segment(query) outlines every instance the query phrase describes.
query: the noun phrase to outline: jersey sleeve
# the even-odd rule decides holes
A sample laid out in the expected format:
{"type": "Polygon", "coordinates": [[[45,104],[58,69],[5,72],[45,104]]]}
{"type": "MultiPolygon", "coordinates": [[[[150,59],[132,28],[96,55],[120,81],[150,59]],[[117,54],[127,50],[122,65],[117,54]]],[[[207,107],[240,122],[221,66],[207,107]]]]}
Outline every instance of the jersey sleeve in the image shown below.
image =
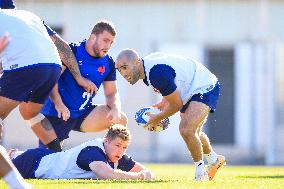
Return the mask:
{"type": "Polygon", "coordinates": [[[105,81],[115,81],[116,79],[116,73],[115,64],[112,58],[110,57],[109,56],[109,61],[110,71],[106,78],[105,77],[105,81]]]}
{"type": "Polygon", "coordinates": [[[51,29],[48,25],[47,26],[43,20],[44,27],[45,25],[46,31],[47,31],[49,36],[55,35],[57,33],[55,31],[51,29]]]}
{"type": "Polygon", "coordinates": [[[129,156],[125,154],[126,155],[123,155],[121,159],[118,162],[118,166],[117,168],[123,171],[129,172],[134,166],[136,162],[129,156]]]}
{"type": "Polygon", "coordinates": [[[91,171],[89,164],[95,161],[101,161],[106,163],[107,165],[107,158],[105,154],[102,149],[96,146],[89,146],[82,149],[77,158],[76,164],[82,169],[86,171],[91,171]]]}
{"type": "Polygon", "coordinates": [[[162,96],[166,96],[172,93],[176,90],[177,87],[174,80],[176,76],[175,70],[171,67],[168,65],[163,64],[159,64],[154,66],[150,69],[149,78],[151,84],[155,89],[159,90],[162,95],[162,96]]]}
{"type": "Polygon", "coordinates": [[[14,3],[13,0],[0,0],[0,8],[3,9],[15,9],[16,8],[14,3]]]}

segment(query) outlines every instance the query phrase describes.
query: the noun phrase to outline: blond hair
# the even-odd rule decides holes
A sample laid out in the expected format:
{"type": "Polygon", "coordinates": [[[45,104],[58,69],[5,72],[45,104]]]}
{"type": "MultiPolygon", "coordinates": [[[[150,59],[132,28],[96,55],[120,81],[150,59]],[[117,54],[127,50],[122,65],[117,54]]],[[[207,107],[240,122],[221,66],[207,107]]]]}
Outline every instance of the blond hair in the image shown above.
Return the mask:
{"type": "Polygon", "coordinates": [[[118,137],[122,139],[124,141],[129,141],[131,140],[131,136],[130,131],[127,129],[128,128],[120,124],[116,124],[111,127],[110,128],[105,135],[105,139],[106,138],[110,140],[113,140],[117,138],[118,137]]]}

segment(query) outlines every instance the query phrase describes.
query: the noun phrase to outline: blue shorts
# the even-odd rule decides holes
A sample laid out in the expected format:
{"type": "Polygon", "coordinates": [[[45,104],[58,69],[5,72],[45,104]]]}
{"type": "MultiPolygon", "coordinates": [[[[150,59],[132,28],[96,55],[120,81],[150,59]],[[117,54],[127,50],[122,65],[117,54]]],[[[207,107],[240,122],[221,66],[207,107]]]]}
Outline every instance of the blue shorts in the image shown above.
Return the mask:
{"type": "Polygon", "coordinates": [[[57,82],[60,76],[61,69],[59,65],[34,65],[33,67],[25,68],[14,71],[8,72],[4,72],[0,80],[0,95],[7,98],[21,102],[23,101],[27,102],[30,101],[36,103],[43,104],[49,95],[54,86],[57,82]]]}
{"type": "MultiPolygon", "coordinates": [[[[80,130],[81,125],[85,119],[90,113],[92,110],[96,108],[96,106],[94,105],[85,110],[84,114],[77,118],[70,118],[66,121],[65,121],[61,118],[57,118],[59,117],[45,115],[45,116],[50,122],[54,129],[58,139],[61,141],[65,140],[65,139],[69,138],[69,132],[70,134],[71,130],[81,132],[81,128],[80,130]]],[[[40,140],[39,142],[39,147],[41,147],[46,148],[46,147],[40,140]]]]}
{"type": "Polygon", "coordinates": [[[18,156],[14,159],[12,161],[22,176],[26,179],[31,178],[35,178],[35,172],[38,167],[40,162],[42,158],[43,157],[50,154],[55,153],[53,150],[41,148],[38,148],[34,149],[30,149],[26,151],[22,154],[18,156]]]}
{"type": "Polygon", "coordinates": [[[216,110],[216,108],[217,102],[220,95],[220,86],[219,82],[217,82],[214,88],[210,91],[206,93],[202,94],[197,94],[193,95],[191,99],[184,105],[180,111],[182,113],[184,113],[188,107],[191,101],[195,101],[200,102],[209,106],[211,114],[212,113],[216,110]]]}

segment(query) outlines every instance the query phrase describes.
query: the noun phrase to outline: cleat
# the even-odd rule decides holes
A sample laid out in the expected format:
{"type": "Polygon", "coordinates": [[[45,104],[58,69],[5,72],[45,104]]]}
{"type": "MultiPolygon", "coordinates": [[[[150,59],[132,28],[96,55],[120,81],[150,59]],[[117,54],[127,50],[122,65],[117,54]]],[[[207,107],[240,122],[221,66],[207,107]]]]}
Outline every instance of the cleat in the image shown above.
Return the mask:
{"type": "Polygon", "coordinates": [[[201,181],[202,182],[209,181],[209,178],[207,172],[206,171],[201,174],[196,174],[195,177],[195,181],[201,181]]]}
{"type": "Polygon", "coordinates": [[[207,172],[208,172],[208,176],[210,181],[213,179],[219,168],[223,166],[224,165],[226,165],[225,157],[221,155],[218,155],[218,159],[217,160],[214,164],[208,165],[207,172]]]}

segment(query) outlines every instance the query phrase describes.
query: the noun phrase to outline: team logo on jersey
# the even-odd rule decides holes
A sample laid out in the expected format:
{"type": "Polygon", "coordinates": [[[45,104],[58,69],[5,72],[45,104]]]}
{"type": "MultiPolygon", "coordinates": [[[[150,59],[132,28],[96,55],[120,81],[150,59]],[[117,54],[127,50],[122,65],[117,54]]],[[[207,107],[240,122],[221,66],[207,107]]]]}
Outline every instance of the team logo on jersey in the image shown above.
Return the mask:
{"type": "Polygon", "coordinates": [[[102,76],[105,72],[105,66],[101,66],[98,68],[98,71],[102,76]]]}

